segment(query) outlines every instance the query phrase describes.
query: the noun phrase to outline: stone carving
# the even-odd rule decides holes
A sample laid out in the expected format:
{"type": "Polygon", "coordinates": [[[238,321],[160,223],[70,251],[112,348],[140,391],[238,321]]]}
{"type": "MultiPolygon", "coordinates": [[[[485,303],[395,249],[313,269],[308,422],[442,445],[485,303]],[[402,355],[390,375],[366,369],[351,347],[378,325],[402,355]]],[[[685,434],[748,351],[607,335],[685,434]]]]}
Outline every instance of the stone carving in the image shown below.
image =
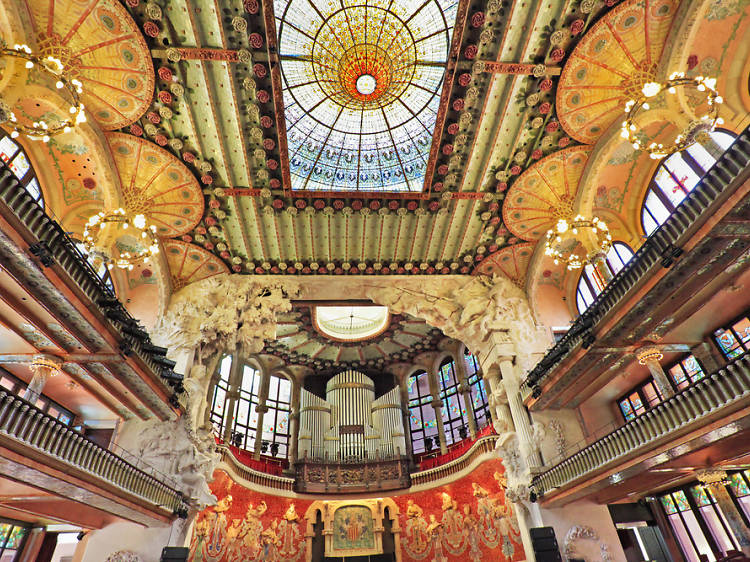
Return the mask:
{"type": "Polygon", "coordinates": [[[160,334],[160,339],[168,343],[171,349],[184,349],[191,350],[198,346],[203,357],[241,345],[244,354],[260,353],[265,340],[275,339],[276,313],[291,310],[290,297],[298,291],[291,282],[266,282],[250,276],[233,276],[222,274],[187,286],[173,297],[169,307],[156,332],[160,334]]]}
{"type": "Polygon", "coordinates": [[[105,562],[143,562],[141,556],[131,551],[118,551],[106,557],[105,562]]]}
{"type": "Polygon", "coordinates": [[[197,446],[188,434],[185,417],[178,420],[167,422],[157,420],[143,421],[133,419],[123,427],[120,442],[125,446],[130,439],[134,440],[134,445],[130,449],[138,459],[173,479],[178,489],[201,508],[216,502],[206,483],[211,480],[214,466],[218,460],[211,451],[211,447],[202,442],[197,446]]]}
{"type": "Polygon", "coordinates": [[[585,539],[599,542],[601,560],[604,562],[611,562],[612,556],[607,545],[601,540],[594,529],[588,526],[577,525],[570,528],[565,537],[563,543],[563,555],[569,560],[576,557],[575,542],[580,539],[585,539]]]}
{"type": "Polygon", "coordinates": [[[529,349],[530,342],[535,342],[536,327],[526,298],[522,290],[505,277],[472,276],[468,279],[426,279],[417,289],[406,286],[398,287],[373,283],[367,286],[366,294],[376,303],[389,306],[393,312],[407,313],[425,320],[431,325],[441,329],[446,336],[462,341],[472,350],[483,349],[491,337],[493,342],[504,341],[510,343],[517,342],[515,349],[517,360],[522,369],[530,368],[536,362],[529,349]]]}
{"type": "Polygon", "coordinates": [[[555,451],[560,458],[564,458],[567,447],[567,443],[562,424],[559,420],[554,419],[549,422],[549,427],[554,437],[555,451]]]}

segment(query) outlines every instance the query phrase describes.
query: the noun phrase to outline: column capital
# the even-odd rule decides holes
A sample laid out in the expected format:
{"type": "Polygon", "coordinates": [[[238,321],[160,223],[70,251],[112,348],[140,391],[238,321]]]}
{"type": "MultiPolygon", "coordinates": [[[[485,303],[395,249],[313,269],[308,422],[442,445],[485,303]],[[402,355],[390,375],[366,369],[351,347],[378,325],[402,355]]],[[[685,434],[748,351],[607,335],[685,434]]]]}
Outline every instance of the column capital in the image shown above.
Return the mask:
{"type": "Polygon", "coordinates": [[[722,486],[728,483],[728,473],[722,469],[716,468],[708,468],[696,471],[696,475],[698,479],[702,484],[712,486],[722,486]]]}

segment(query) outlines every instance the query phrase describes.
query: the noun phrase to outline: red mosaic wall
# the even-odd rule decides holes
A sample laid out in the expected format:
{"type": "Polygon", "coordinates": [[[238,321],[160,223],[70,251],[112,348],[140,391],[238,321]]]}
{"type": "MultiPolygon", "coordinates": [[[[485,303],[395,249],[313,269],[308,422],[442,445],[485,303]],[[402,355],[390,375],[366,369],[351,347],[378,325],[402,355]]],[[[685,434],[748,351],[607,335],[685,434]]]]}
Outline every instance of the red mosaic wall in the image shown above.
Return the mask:
{"type": "MultiPolygon", "coordinates": [[[[392,497],[398,507],[403,561],[463,562],[485,560],[513,562],[525,559],[517,522],[510,505],[506,505],[502,484],[504,469],[499,459],[486,462],[467,476],[448,485],[423,492],[392,497]]],[[[190,562],[239,562],[252,561],[277,562],[300,562],[305,560],[306,547],[304,535],[307,524],[303,517],[312,501],[308,500],[282,498],[256,492],[233,482],[226,473],[217,470],[211,489],[218,499],[218,504],[201,512],[197,518],[191,543],[190,562]]]]}

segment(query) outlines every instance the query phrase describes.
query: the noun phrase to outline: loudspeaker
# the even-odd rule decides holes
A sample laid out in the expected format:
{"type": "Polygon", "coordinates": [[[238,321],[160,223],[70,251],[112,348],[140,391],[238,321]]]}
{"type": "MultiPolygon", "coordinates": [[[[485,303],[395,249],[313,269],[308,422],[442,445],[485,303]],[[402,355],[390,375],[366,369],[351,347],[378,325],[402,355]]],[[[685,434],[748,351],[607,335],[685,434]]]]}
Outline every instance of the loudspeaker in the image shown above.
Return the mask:
{"type": "Polygon", "coordinates": [[[562,562],[562,558],[559,551],[547,551],[545,552],[535,552],[534,554],[537,562],[562,562]]]}
{"type": "Polygon", "coordinates": [[[550,551],[555,551],[559,550],[558,544],[555,537],[548,537],[532,539],[532,544],[535,552],[550,551]]]}
{"type": "Polygon", "coordinates": [[[187,562],[188,557],[189,553],[189,548],[185,547],[164,547],[161,555],[160,562],[187,562]]]}
{"type": "Polygon", "coordinates": [[[530,536],[533,541],[538,538],[546,538],[555,537],[555,535],[553,527],[541,527],[537,528],[530,528],[530,536]]]}
{"type": "Polygon", "coordinates": [[[530,535],[535,558],[539,562],[562,562],[562,558],[560,554],[553,527],[530,528],[530,535]]]}

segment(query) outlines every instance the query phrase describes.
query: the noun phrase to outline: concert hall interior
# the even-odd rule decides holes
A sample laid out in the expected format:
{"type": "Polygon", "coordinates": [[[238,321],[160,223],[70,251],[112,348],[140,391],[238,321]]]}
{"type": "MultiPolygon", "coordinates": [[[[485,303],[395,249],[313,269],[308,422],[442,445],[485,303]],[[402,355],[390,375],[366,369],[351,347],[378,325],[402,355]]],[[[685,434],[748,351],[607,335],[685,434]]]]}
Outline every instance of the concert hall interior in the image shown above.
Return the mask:
{"type": "Polygon", "coordinates": [[[750,0],[0,0],[0,562],[595,562],[750,562],[750,0]]]}

